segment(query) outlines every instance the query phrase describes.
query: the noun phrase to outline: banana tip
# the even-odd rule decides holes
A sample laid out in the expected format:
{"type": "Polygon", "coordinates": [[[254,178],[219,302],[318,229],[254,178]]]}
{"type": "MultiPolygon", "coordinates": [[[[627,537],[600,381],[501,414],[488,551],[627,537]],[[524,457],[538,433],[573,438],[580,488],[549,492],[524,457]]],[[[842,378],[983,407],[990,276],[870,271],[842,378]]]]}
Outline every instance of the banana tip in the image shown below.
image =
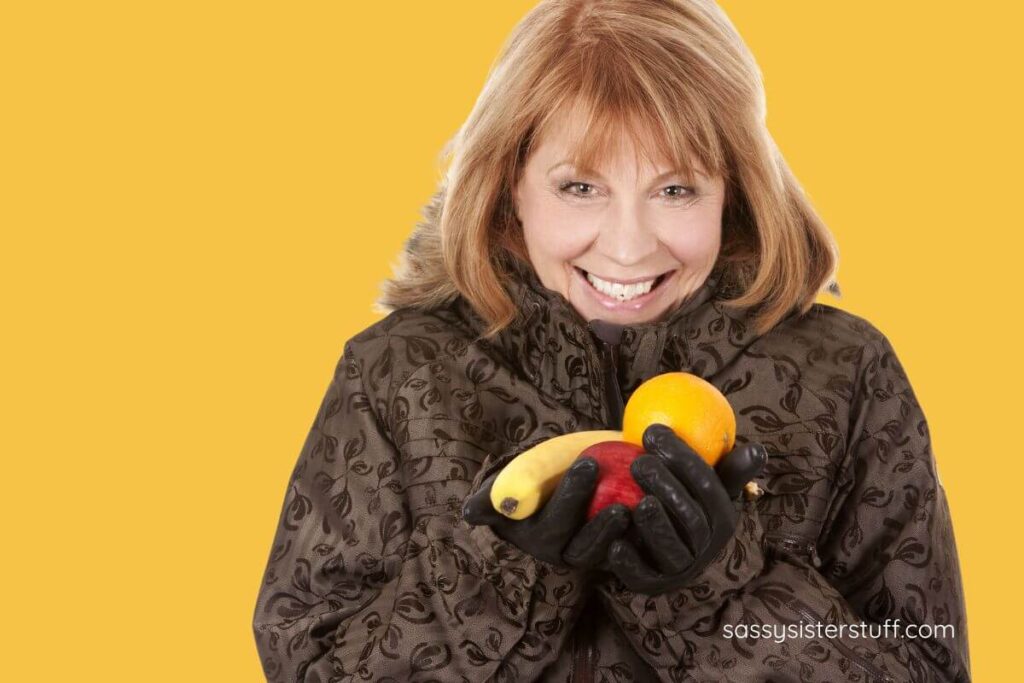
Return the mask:
{"type": "Polygon", "coordinates": [[[515,513],[519,505],[519,501],[515,498],[507,497],[500,502],[500,512],[506,516],[510,516],[515,513]]]}

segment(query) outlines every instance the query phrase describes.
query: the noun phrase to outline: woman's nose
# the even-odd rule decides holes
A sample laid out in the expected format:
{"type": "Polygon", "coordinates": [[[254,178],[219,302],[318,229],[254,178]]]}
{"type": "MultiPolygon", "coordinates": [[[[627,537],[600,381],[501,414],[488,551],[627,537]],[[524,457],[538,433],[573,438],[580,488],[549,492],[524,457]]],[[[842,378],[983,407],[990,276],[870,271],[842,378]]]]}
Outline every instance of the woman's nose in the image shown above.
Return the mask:
{"type": "Polygon", "coordinates": [[[656,234],[647,224],[642,214],[636,207],[623,206],[616,210],[610,212],[603,223],[597,245],[600,251],[609,259],[625,267],[645,262],[658,251],[658,239],[656,234]]]}

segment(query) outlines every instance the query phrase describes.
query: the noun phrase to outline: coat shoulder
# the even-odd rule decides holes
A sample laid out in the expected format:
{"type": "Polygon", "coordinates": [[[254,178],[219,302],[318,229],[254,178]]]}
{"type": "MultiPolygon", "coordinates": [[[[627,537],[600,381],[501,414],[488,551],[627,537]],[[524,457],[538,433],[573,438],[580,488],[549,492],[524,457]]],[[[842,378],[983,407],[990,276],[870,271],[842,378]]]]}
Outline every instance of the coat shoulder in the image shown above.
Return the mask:
{"type": "MultiPolygon", "coordinates": [[[[871,369],[878,367],[880,360],[894,358],[888,339],[876,325],[863,316],[826,304],[816,303],[803,314],[790,316],[753,342],[747,350],[750,361],[743,367],[752,370],[764,396],[779,396],[779,404],[800,413],[803,425],[814,423],[820,427],[849,437],[848,414],[852,414],[866,395],[864,382],[871,369]]],[[[761,401],[774,406],[775,400],[761,401]]]]}
{"type": "Polygon", "coordinates": [[[417,353],[410,357],[411,362],[428,362],[450,344],[460,341],[468,343],[475,338],[475,334],[455,312],[446,308],[428,310],[409,308],[398,308],[352,336],[345,344],[351,346],[352,353],[364,356],[382,353],[389,348],[394,352],[396,344],[412,345],[417,353]]]}
{"type": "Polygon", "coordinates": [[[791,316],[782,321],[760,339],[764,346],[775,346],[792,348],[795,343],[808,348],[821,348],[836,351],[843,348],[859,347],[868,354],[881,353],[892,348],[888,338],[876,325],[865,317],[828,304],[815,302],[804,314],[791,316]]]}
{"type": "Polygon", "coordinates": [[[420,368],[460,352],[475,339],[475,334],[454,311],[444,308],[432,310],[399,308],[350,337],[345,343],[344,356],[359,367],[366,387],[386,402],[395,389],[420,368]]]}

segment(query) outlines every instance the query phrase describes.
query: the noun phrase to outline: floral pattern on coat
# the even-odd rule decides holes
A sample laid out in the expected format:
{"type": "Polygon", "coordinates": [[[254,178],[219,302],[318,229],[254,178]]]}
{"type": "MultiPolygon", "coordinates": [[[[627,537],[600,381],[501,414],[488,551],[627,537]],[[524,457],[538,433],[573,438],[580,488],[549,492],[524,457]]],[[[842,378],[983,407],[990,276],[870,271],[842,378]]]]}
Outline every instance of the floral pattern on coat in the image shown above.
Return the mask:
{"type": "Polygon", "coordinates": [[[970,681],[965,609],[957,553],[945,493],[939,481],[925,417],[894,350],[885,336],[863,318],[819,303],[803,315],[792,315],[763,336],[753,335],[745,315],[726,310],[716,276],[664,321],[623,328],[618,380],[625,398],[645,378],[675,369],[699,374],[724,392],[737,413],[737,441],[760,440],[770,457],[757,481],[765,495],[736,503],[742,514],[735,536],[706,570],[682,590],[655,597],[631,593],[611,575],[557,568],[535,560],[483,527],[469,527],[460,518],[461,504],[486,476],[533,443],[568,431],[603,428],[609,419],[597,343],[582,318],[561,295],[544,288],[529,269],[519,269],[511,288],[524,316],[492,341],[480,339],[484,324],[463,298],[433,311],[397,310],[347,341],[291,476],[252,621],[257,647],[268,681],[568,681],[587,675],[598,681],[970,681]],[[902,624],[952,624],[954,636],[913,639],[899,637],[725,638],[725,625],[883,622],[899,618],[902,624]]]}

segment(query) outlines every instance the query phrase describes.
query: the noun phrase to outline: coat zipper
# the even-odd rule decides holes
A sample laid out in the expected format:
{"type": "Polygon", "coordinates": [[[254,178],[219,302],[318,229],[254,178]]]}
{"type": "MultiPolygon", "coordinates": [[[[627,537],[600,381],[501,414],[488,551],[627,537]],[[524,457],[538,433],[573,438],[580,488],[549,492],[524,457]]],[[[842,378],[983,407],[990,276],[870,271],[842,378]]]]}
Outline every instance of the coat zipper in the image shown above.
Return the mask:
{"type": "MultiPolygon", "coordinates": [[[[806,553],[809,561],[815,567],[821,567],[821,561],[817,554],[815,543],[793,534],[778,533],[766,535],[766,539],[773,537],[779,539],[779,545],[793,552],[806,553]]],[[[879,670],[875,665],[865,659],[841,642],[826,636],[836,649],[840,651],[852,662],[860,667],[872,678],[887,683],[893,683],[895,679],[879,670]]],[[[805,603],[796,596],[786,598],[787,605],[811,624],[820,624],[825,621],[805,603]]]]}
{"type": "Polygon", "coordinates": [[[621,429],[624,410],[624,404],[618,379],[619,345],[606,342],[602,340],[602,359],[601,357],[608,418],[608,424],[607,429],[621,429]]]}
{"type": "MultiPolygon", "coordinates": [[[[873,664],[859,655],[843,643],[835,639],[825,636],[835,648],[843,653],[848,659],[866,672],[871,679],[888,683],[895,683],[895,679],[889,675],[884,673],[873,664]]],[[[822,624],[824,620],[805,603],[794,596],[786,598],[787,604],[807,621],[813,624],[822,624]]]]}
{"type": "Polygon", "coordinates": [[[767,533],[765,536],[766,540],[778,539],[779,545],[789,550],[806,556],[813,567],[820,568],[822,563],[820,558],[817,553],[816,543],[793,534],[781,533],[767,533]]]}
{"type": "MultiPolygon", "coordinates": [[[[619,344],[608,342],[597,336],[600,345],[599,362],[601,366],[606,409],[605,410],[608,420],[606,429],[621,429],[624,410],[624,404],[618,379],[619,344]]],[[[573,651],[570,672],[570,681],[584,683],[592,683],[594,679],[595,650],[594,645],[594,619],[586,619],[582,631],[578,625],[573,637],[573,651]]]]}

